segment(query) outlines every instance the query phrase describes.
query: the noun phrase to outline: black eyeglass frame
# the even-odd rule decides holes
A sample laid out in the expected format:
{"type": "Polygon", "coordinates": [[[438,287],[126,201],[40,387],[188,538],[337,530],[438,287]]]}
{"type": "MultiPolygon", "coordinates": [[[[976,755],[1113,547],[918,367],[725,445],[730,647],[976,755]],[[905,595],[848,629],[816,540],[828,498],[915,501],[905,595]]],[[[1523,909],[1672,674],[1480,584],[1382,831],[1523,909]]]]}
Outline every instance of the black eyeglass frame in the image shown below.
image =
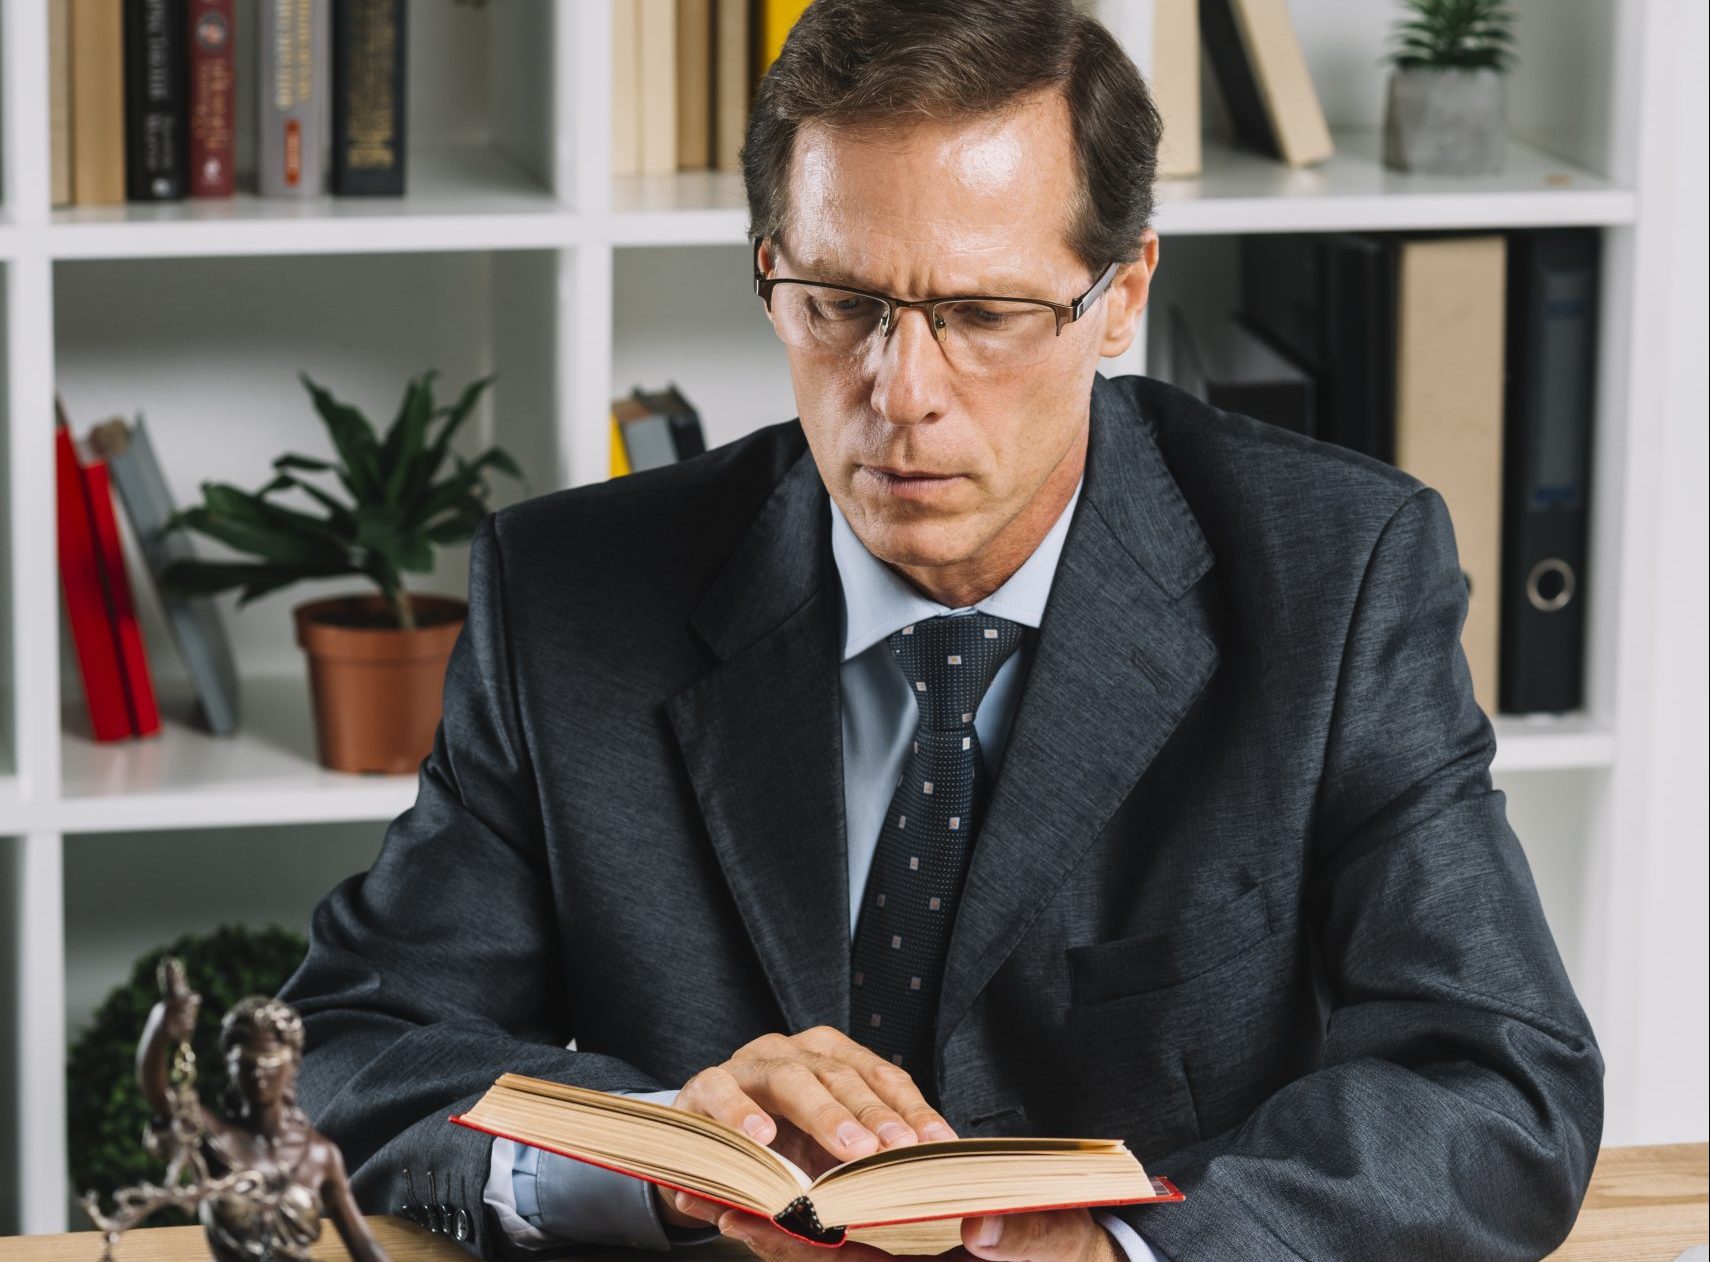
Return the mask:
{"type": "Polygon", "coordinates": [[[887,308],[879,330],[886,339],[896,326],[898,312],[906,307],[922,309],[940,344],[946,340],[947,328],[937,309],[940,304],[975,301],[996,301],[1033,304],[1051,310],[1055,318],[1055,336],[1060,336],[1062,327],[1081,318],[1108,288],[1121,264],[1114,260],[1084,293],[1069,303],[1059,303],[1040,298],[989,294],[972,294],[936,297],[917,300],[902,300],[886,294],[847,285],[794,277],[766,277],[759,266],[758,256],[765,237],[755,237],[753,241],[753,275],[755,291],[770,312],[772,292],[779,284],[796,284],[830,289],[883,302],[887,308]]]}

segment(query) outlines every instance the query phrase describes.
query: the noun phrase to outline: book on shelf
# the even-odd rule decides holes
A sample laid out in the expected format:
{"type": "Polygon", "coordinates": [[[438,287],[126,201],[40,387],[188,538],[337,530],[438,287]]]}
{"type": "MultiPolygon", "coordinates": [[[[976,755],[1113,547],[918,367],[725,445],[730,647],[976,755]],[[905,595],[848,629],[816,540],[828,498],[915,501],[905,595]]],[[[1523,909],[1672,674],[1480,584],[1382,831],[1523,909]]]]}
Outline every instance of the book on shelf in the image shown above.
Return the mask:
{"type": "Polygon", "coordinates": [[[1142,74],[1163,126],[1157,154],[1156,175],[1162,179],[1197,176],[1202,168],[1199,0],[1124,0],[1120,3],[1102,3],[1096,12],[1142,74]]]}
{"type": "Polygon", "coordinates": [[[638,53],[638,80],[640,91],[640,168],[643,173],[668,173],[677,170],[678,156],[677,8],[675,0],[640,0],[640,15],[638,53]]]}
{"type": "Polygon", "coordinates": [[[81,457],[61,403],[56,399],[56,527],[61,583],[93,734],[99,742],[157,733],[160,723],[153,683],[126,573],[106,464],[101,459],[81,457]]]}
{"type": "Polygon", "coordinates": [[[258,189],[263,197],[312,197],[325,193],[328,130],[330,121],[329,0],[258,0],[259,78],[257,97],[258,159],[258,189]]]}
{"type": "Polygon", "coordinates": [[[70,144],[72,202],[79,205],[119,204],[126,200],[125,107],[125,11],[116,0],[69,0],[70,144]]]}
{"type": "Polygon", "coordinates": [[[1395,258],[1394,242],[1378,235],[1342,233],[1269,233],[1244,235],[1239,242],[1241,317],[1280,351],[1313,375],[1316,387],[1316,436],[1389,463],[1394,463],[1395,258]]]}
{"type": "Polygon", "coordinates": [[[225,627],[214,601],[208,596],[183,596],[159,588],[160,574],[173,562],[195,558],[196,549],[185,531],[167,529],[175,508],[144,419],[139,416],[133,425],[116,418],[95,426],[89,437],[90,445],[104,459],[147,570],[155,583],[166,621],[192,684],[203,723],[213,735],[229,735],[236,730],[239,718],[239,674],[225,627]]]}
{"type": "Polygon", "coordinates": [[[713,0],[676,0],[677,76],[677,169],[686,171],[707,170],[712,164],[714,11],[713,0]]]}
{"type": "Polygon", "coordinates": [[[1401,239],[1397,247],[1395,465],[1439,491],[1449,508],[1469,602],[1461,637],[1479,706],[1489,715],[1498,711],[1498,655],[1501,597],[1501,530],[1506,244],[1502,235],[1401,239]]]}
{"type": "Polygon", "coordinates": [[[405,191],[406,39],[406,0],[332,0],[332,101],[331,192],[342,196],[401,196],[405,191]]]}
{"type": "Polygon", "coordinates": [[[469,1109],[451,1122],[660,1185],[687,1191],[770,1221],[795,1237],[823,1246],[843,1245],[848,1230],[897,1223],[1086,1206],[1172,1202],[1186,1199],[1167,1179],[1151,1177],[1122,1140],[1045,1137],[970,1138],[930,1142],[879,1152],[835,1166],[814,1178],[778,1152],[713,1119],[649,1101],[506,1073],[469,1109]]]}
{"type": "Polygon", "coordinates": [[[754,88],[752,41],[749,0],[716,0],[714,88],[714,166],[721,171],[741,171],[740,151],[744,142],[750,105],[754,88]]]}
{"type": "Polygon", "coordinates": [[[185,197],[187,176],[185,83],[187,12],[184,0],[123,0],[125,61],[125,168],[128,200],[135,202],[177,201],[185,197]]]}
{"type": "Polygon", "coordinates": [[[1227,317],[1203,322],[1197,330],[1179,305],[1170,309],[1171,381],[1218,409],[1239,413],[1311,437],[1316,436],[1315,382],[1310,374],[1276,349],[1238,317],[1227,317]]]}
{"type": "Polygon", "coordinates": [[[1449,507],[1470,596],[1462,640],[1480,706],[1488,713],[1576,709],[1583,662],[1583,612],[1565,592],[1584,583],[1585,489],[1589,481],[1596,231],[1585,229],[1510,235],[1262,234],[1241,240],[1242,315],[1317,383],[1319,437],[1400,466],[1440,492],[1449,507]]]}
{"type": "Polygon", "coordinates": [[[615,400],[612,405],[612,435],[611,476],[664,466],[703,453],[706,447],[699,414],[673,384],[664,390],[651,392],[636,388],[629,397],[615,400]]]}
{"type": "Polygon", "coordinates": [[[808,7],[809,0],[755,0],[756,14],[755,49],[755,65],[756,81],[763,76],[780,53],[790,30],[808,7]]]}
{"type": "Polygon", "coordinates": [[[235,78],[235,0],[190,0],[187,52],[188,195],[193,198],[230,198],[235,192],[236,83],[235,78]]]}
{"type": "Polygon", "coordinates": [[[1563,228],[1516,232],[1509,236],[1503,516],[1503,555],[1499,703],[1504,713],[1563,712],[1582,705],[1592,423],[1594,414],[1600,238],[1596,228],[1563,228]]]}
{"type": "Polygon", "coordinates": [[[48,0],[48,51],[50,144],[51,204],[56,207],[71,205],[73,201],[70,38],[71,0],[48,0]]]}
{"type": "Polygon", "coordinates": [[[614,176],[635,175],[641,171],[641,99],[642,87],[640,49],[641,0],[612,0],[613,26],[612,71],[612,148],[611,169],[614,176]]]}
{"type": "Polygon", "coordinates": [[[1334,145],[1285,0],[1199,0],[1200,28],[1206,52],[1239,140],[1292,166],[1311,165],[1331,157],[1334,145]]]}

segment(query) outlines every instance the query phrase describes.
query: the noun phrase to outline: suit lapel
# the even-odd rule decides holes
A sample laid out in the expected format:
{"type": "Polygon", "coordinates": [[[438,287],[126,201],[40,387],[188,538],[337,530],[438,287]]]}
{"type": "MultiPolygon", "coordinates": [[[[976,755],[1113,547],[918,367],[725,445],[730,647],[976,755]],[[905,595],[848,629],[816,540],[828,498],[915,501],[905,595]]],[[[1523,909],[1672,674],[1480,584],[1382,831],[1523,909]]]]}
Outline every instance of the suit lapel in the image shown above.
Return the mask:
{"type": "Polygon", "coordinates": [[[827,498],[810,453],[804,452],[778,485],[691,620],[720,662],[666,705],[713,847],[790,1033],[821,1024],[847,1029],[849,997],[848,881],[841,760],[840,599],[830,552],[827,498]]]}
{"type": "Polygon", "coordinates": [[[938,1048],[1147,768],[1211,677],[1219,656],[1195,603],[1179,599],[1211,567],[1212,554],[1157,447],[1150,422],[1122,400],[1118,389],[1098,378],[1093,392],[1088,460],[1082,497],[1067,535],[985,823],[981,824],[948,951],[938,1019],[938,1048]]]}

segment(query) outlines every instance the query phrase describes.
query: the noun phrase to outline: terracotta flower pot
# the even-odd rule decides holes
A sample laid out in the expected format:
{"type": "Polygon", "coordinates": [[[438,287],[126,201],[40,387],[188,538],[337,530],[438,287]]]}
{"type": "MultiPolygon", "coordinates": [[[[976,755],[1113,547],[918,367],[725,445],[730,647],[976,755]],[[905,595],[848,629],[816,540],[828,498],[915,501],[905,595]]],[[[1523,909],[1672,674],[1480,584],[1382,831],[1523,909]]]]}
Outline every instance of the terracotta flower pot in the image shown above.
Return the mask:
{"type": "Polygon", "coordinates": [[[343,772],[412,773],[431,750],[440,714],[446,664],[467,613],[466,601],[446,597],[413,595],[418,627],[404,631],[391,624],[390,605],[378,594],[311,601],[293,608],[297,642],[307,654],[319,757],[323,766],[343,772]]]}

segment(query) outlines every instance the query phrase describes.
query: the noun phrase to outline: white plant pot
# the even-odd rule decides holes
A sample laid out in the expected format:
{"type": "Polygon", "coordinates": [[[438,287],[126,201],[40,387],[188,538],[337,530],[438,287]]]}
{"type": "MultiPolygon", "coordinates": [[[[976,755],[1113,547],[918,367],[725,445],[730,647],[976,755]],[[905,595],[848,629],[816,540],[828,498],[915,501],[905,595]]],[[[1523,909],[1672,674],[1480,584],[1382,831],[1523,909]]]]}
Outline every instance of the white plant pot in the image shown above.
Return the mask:
{"type": "Polygon", "coordinates": [[[1411,172],[1466,175],[1498,173],[1503,169],[1506,155],[1506,80],[1502,72],[1491,69],[1442,69],[1412,68],[1394,70],[1389,81],[1384,130],[1384,163],[1391,168],[1411,172]]]}

